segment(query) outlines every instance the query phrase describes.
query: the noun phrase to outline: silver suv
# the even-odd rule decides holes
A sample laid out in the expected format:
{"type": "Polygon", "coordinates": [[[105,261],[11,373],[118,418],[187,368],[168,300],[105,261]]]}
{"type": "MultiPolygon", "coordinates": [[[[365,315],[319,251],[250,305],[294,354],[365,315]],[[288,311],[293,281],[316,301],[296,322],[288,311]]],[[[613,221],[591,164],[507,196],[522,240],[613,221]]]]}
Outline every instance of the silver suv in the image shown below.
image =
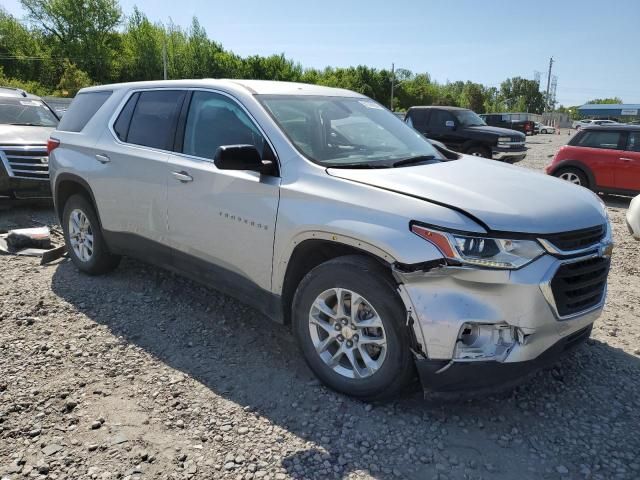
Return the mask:
{"type": "Polygon", "coordinates": [[[294,83],[229,80],[196,80],[120,84],[82,89],[51,138],[51,177],[54,199],[72,261],[83,272],[100,275],[116,267],[121,255],[130,255],[186,275],[247,302],[272,319],[289,324],[312,371],[331,388],[366,400],[393,396],[418,375],[426,392],[469,392],[514,383],[587,338],[604,305],[612,243],[609,223],[603,203],[590,191],[538,173],[476,157],[460,155],[435,146],[375,101],[351,91],[294,83]]]}
{"type": "Polygon", "coordinates": [[[47,140],[59,122],[58,115],[40,98],[17,88],[0,87],[0,197],[21,199],[47,198],[51,197],[48,167],[47,140]]]}

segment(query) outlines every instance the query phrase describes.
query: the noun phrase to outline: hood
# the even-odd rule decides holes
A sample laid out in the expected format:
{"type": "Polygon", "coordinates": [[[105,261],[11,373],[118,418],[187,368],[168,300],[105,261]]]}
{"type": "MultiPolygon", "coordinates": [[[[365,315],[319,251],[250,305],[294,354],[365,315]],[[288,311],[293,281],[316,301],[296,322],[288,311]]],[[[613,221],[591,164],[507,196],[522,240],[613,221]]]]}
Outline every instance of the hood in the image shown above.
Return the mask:
{"type": "MultiPolygon", "coordinates": [[[[558,179],[519,167],[475,157],[464,156],[459,160],[418,166],[382,169],[346,169],[328,168],[328,173],[333,176],[416,197],[463,211],[474,217],[494,231],[540,234],[558,233],[596,226],[606,222],[605,213],[597,197],[589,190],[558,179]]],[[[415,220],[429,222],[429,218],[416,218],[415,220]]]]}
{"type": "Polygon", "coordinates": [[[466,130],[471,131],[475,131],[492,134],[499,136],[522,137],[523,142],[525,139],[525,135],[518,131],[511,129],[504,128],[491,126],[487,125],[481,126],[475,126],[465,127],[466,130]]]}
{"type": "Polygon", "coordinates": [[[0,124],[0,145],[14,145],[18,144],[27,145],[46,145],[50,135],[55,129],[55,127],[23,126],[0,124]]]}

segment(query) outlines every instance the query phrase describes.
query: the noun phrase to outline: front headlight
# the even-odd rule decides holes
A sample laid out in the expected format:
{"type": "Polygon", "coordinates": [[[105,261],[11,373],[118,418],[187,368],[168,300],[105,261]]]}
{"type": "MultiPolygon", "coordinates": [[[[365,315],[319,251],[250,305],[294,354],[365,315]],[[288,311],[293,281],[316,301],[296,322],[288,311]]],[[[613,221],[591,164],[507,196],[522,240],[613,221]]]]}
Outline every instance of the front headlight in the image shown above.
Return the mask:
{"type": "Polygon", "coordinates": [[[544,249],[536,240],[524,240],[493,238],[466,235],[435,230],[415,224],[411,228],[412,232],[433,244],[440,250],[445,257],[466,264],[471,264],[488,268],[507,269],[519,269],[544,254],[544,249]]]}
{"type": "Polygon", "coordinates": [[[499,143],[507,143],[512,141],[511,138],[512,137],[499,137],[498,140],[499,143]]]}

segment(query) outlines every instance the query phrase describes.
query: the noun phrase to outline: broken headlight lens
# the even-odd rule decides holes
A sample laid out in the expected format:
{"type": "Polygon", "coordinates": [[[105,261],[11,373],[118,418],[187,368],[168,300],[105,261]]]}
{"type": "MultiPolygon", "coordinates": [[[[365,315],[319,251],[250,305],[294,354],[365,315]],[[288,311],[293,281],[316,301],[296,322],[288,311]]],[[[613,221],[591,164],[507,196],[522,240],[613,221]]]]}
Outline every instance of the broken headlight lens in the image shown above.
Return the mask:
{"type": "Polygon", "coordinates": [[[445,257],[457,260],[463,263],[476,265],[489,268],[508,269],[518,269],[531,262],[543,254],[544,250],[536,240],[526,240],[504,239],[469,236],[433,230],[413,224],[412,231],[426,240],[431,242],[442,252],[445,257]]]}

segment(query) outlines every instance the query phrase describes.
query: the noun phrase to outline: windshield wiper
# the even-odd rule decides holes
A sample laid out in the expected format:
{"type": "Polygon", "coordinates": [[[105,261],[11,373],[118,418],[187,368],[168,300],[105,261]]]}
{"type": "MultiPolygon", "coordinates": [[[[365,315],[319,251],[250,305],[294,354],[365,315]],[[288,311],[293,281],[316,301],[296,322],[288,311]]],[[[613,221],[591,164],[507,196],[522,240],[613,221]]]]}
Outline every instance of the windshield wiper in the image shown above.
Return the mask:
{"type": "Polygon", "coordinates": [[[19,122],[15,123],[10,123],[10,125],[19,126],[44,126],[46,125],[32,123],[26,122],[19,122]]]}
{"type": "Polygon", "coordinates": [[[412,157],[396,161],[392,165],[394,168],[397,167],[428,162],[430,162],[437,159],[432,155],[421,155],[412,157]]]}
{"type": "Polygon", "coordinates": [[[345,163],[327,164],[323,165],[328,168],[341,168],[362,169],[371,169],[388,168],[391,166],[386,163],[374,163],[359,162],[355,163],[345,163]]]}

